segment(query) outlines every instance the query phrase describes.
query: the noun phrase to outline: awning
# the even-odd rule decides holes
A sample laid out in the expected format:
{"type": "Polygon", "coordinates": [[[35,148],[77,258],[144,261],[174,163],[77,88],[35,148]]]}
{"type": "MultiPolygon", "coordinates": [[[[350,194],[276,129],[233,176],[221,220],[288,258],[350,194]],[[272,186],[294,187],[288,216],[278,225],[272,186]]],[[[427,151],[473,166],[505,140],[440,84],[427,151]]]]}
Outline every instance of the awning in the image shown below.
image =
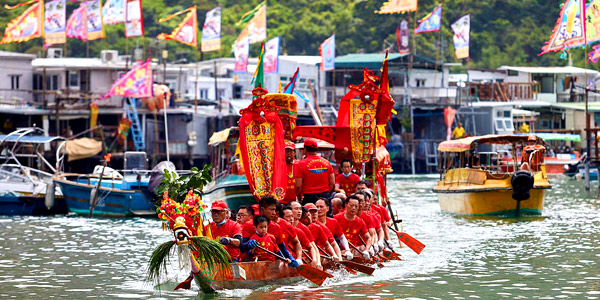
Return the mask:
{"type": "Polygon", "coordinates": [[[102,142],[94,139],[88,138],[79,138],[81,139],[68,140],[66,143],[65,150],[68,155],[68,162],[72,161],[86,158],[94,156],[102,151],[102,142]]]}
{"type": "Polygon", "coordinates": [[[208,145],[213,146],[224,142],[228,139],[231,128],[227,128],[227,129],[217,132],[213,133],[209,140],[209,141],[208,145]]]}
{"type": "Polygon", "coordinates": [[[0,143],[5,142],[15,142],[35,144],[43,144],[51,142],[57,140],[64,140],[64,138],[59,136],[21,136],[16,134],[11,136],[7,135],[0,135],[0,143]]]}
{"type": "Polygon", "coordinates": [[[534,135],[546,141],[566,141],[577,142],[581,142],[581,136],[578,134],[553,133],[530,133],[528,134],[519,134],[522,135],[534,135]]]}
{"type": "MultiPolygon", "coordinates": [[[[444,141],[438,145],[438,151],[443,152],[465,152],[471,149],[471,147],[480,144],[509,144],[521,142],[526,143],[528,138],[528,135],[486,135],[482,136],[474,136],[456,140],[444,141]]],[[[544,144],[544,140],[538,137],[537,142],[540,144],[544,144]]]]}

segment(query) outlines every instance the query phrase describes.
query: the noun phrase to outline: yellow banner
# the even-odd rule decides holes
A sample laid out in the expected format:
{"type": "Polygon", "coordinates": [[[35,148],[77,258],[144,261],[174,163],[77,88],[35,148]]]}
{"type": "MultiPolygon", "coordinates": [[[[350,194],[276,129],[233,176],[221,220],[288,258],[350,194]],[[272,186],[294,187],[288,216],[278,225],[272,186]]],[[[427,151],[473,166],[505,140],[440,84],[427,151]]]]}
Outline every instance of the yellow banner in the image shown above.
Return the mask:
{"type": "Polygon", "coordinates": [[[34,38],[42,37],[43,33],[44,9],[43,1],[38,1],[37,3],[31,6],[22,14],[8,23],[5,29],[5,33],[0,43],[1,44],[6,44],[16,42],[24,42],[34,38]]]}
{"type": "Polygon", "coordinates": [[[392,14],[409,12],[416,11],[418,7],[418,0],[391,0],[387,2],[385,2],[379,11],[375,11],[375,13],[382,14],[392,14]]]}

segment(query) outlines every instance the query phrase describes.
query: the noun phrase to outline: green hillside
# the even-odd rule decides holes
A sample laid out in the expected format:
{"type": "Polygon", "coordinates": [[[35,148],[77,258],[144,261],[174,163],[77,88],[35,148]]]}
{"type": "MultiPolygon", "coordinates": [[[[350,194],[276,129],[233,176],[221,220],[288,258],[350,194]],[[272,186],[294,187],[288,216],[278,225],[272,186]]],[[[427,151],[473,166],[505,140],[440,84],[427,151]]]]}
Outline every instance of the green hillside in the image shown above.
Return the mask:
{"type": "MultiPolygon", "coordinates": [[[[445,62],[455,62],[450,24],[463,15],[470,13],[472,21],[470,59],[464,66],[475,68],[494,68],[504,64],[515,65],[565,65],[567,61],[560,58],[560,54],[549,54],[539,57],[540,49],[550,34],[559,14],[561,0],[451,0],[444,3],[442,40],[439,58],[445,62]]],[[[293,55],[318,55],[318,45],[335,31],[336,35],[336,51],[338,55],[356,52],[380,52],[387,48],[396,51],[395,29],[401,19],[410,15],[378,15],[373,12],[380,7],[384,0],[269,0],[268,5],[268,37],[282,36],[282,53],[293,55]]],[[[132,38],[126,43],[130,53],[137,45],[148,53],[148,49],[157,47],[152,41],[159,33],[171,31],[182,18],[177,18],[161,24],[156,23],[158,19],[195,4],[199,6],[199,24],[203,23],[206,11],[220,3],[223,7],[223,35],[221,52],[205,53],[204,59],[220,56],[232,57],[231,44],[242,29],[234,25],[241,15],[258,4],[260,0],[240,1],[145,0],[143,4],[145,38],[132,38]]],[[[126,48],[123,24],[106,27],[107,39],[89,42],[89,56],[97,56],[102,49],[117,49],[122,55],[126,48]]],[[[438,32],[420,34],[416,37],[417,54],[435,58],[438,32]]],[[[192,61],[196,57],[195,49],[168,40],[169,59],[173,61],[182,58],[192,61]]],[[[20,44],[0,45],[1,50],[35,53],[40,53],[43,43],[41,38],[20,44]]],[[[87,44],[70,38],[67,47],[67,56],[86,57],[87,44]]],[[[20,8],[11,11],[1,8],[0,13],[0,27],[2,31],[9,21],[26,9],[20,8]]],[[[417,18],[422,18],[439,2],[431,0],[420,0],[417,18]]],[[[583,66],[584,49],[571,50],[575,65],[583,66]]],[[[80,4],[68,2],[67,15],[80,4]]],[[[257,55],[259,45],[255,44],[251,46],[251,55],[257,55]]],[[[24,0],[5,0],[11,5],[24,0]]],[[[410,13],[411,25],[414,21],[414,14],[410,13]]]]}

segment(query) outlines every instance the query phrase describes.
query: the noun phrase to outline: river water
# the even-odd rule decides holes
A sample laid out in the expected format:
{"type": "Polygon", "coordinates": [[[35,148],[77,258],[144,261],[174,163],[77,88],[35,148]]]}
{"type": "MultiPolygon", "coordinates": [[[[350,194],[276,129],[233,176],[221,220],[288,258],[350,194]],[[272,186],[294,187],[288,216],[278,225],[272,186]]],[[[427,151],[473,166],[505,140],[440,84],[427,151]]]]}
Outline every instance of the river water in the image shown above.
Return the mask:
{"type": "Polygon", "coordinates": [[[407,248],[396,249],[404,256],[404,261],[389,262],[371,276],[352,276],[338,274],[319,288],[305,280],[293,286],[269,286],[254,290],[228,290],[212,296],[198,294],[197,286],[191,291],[170,291],[186,274],[177,271],[176,258],[171,261],[170,270],[159,290],[144,279],[148,257],[155,246],[170,239],[171,235],[161,230],[160,221],[147,219],[94,219],[72,216],[44,217],[0,217],[0,299],[74,299],[95,298],[118,299],[169,299],[222,298],[275,299],[288,298],[420,299],[600,299],[600,202],[596,197],[595,185],[590,193],[583,190],[583,182],[560,177],[552,180],[553,188],[547,196],[543,216],[522,218],[462,217],[441,213],[435,195],[431,191],[436,177],[391,176],[389,190],[398,214],[404,224],[404,230],[427,245],[421,255],[417,255],[407,248]]]}

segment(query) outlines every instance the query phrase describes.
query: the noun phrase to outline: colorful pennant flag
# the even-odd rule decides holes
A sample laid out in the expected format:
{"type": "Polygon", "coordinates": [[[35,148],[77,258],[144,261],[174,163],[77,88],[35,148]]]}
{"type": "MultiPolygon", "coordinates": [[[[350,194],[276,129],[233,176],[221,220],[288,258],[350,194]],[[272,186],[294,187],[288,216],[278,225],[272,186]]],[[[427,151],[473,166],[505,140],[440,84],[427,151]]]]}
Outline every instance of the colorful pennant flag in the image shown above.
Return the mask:
{"type": "Polygon", "coordinates": [[[397,28],[396,32],[398,51],[399,54],[405,55],[410,53],[410,46],[409,42],[410,38],[410,34],[409,23],[407,19],[403,19],[400,23],[400,24],[397,28]]]}
{"type": "Polygon", "coordinates": [[[470,29],[470,14],[464,16],[459,19],[453,24],[451,26],[454,32],[453,40],[457,58],[460,59],[469,58],[470,29]]]}
{"type": "Polygon", "coordinates": [[[264,41],[267,37],[267,7],[266,3],[263,3],[254,9],[257,11],[251,11],[249,15],[241,19],[243,20],[251,18],[246,27],[242,31],[236,40],[236,42],[248,38],[250,45],[257,42],[264,41]]]}
{"type": "Polygon", "coordinates": [[[142,5],[141,0],[133,0],[127,2],[126,11],[125,34],[126,37],[135,37],[144,36],[143,20],[142,9],[142,5]]]}
{"type": "Polygon", "coordinates": [[[243,40],[236,43],[234,49],[234,55],[235,59],[234,72],[239,73],[246,73],[247,71],[249,55],[249,42],[247,38],[243,40]]]}
{"type": "Polygon", "coordinates": [[[261,43],[259,58],[255,72],[254,72],[252,81],[254,84],[254,88],[261,87],[265,88],[264,87],[264,65],[265,47],[264,43],[261,43]]]}
{"type": "Polygon", "coordinates": [[[206,13],[206,18],[202,30],[201,51],[204,52],[219,51],[221,48],[221,5],[211,10],[206,13]]]}
{"type": "Polygon", "coordinates": [[[157,39],[162,40],[174,40],[192,47],[197,47],[197,19],[196,6],[193,6],[185,10],[181,11],[159,20],[159,23],[169,20],[176,16],[186,12],[188,12],[181,23],[173,30],[171,34],[160,33],[157,37],[157,39]]]}
{"type": "Polygon", "coordinates": [[[43,12],[44,4],[41,0],[39,1],[31,1],[24,3],[22,3],[12,7],[4,6],[8,9],[13,9],[17,7],[34,3],[36,3],[31,6],[22,14],[8,23],[5,29],[5,32],[0,44],[6,44],[16,42],[24,42],[34,38],[42,37],[43,33],[43,26],[44,16],[43,12]]]}
{"type": "Polygon", "coordinates": [[[66,0],[56,0],[45,3],[45,10],[44,35],[45,39],[44,43],[49,45],[54,44],[61,44],[66,42],[66,0]]]}
{"type": "Polygon", "coordinates": [[[299,73],[299,67],[297,67],[297,69],[293,75],[293,76],[289,83],[285,86],[284,91],[284,93],[289,94],[294,94],[294,92],[295,84],[296,84],[299,73]]]}
{"type": "Polygon", "coordinates": [[[453,108],[449,106],[444,109],[444,121],[447,127],[447,132],[446,141],[447,141],[451,140],[452,134],[452,125],[454,121],[456,114],[456,109],[453,108]]]}
{"type": "Polygon", "coordinates": [[[73,11],[67,22],[66,27],[66,37],[71,38],[77,38],[86,41],[88,37],[87,32],[87,6],[85,2],[82,2],[78,8],[73,11]]]}
{"type": "Polygon", "coordinates": [[[379,11],[375,11],[375,13],[382,14],[389,14],[402,13],[416,11],[418,7],[418,0],[391,0],[384,3],[379,11]]]}
{"type": "Polygon", "coordinates": [[[542,48],[542,52],[538,55],[542,55],[550,52],[554,52],[585,44],[585,18],[585,0],[567,0],[563,5],[558,19],[549,40],[542,48]]]}
{"type": "Polygon", "coordinates": [[[110,90],[103,98],[105,99],[112,96],[117,96],[137,98],[142,98],[153,97],[153,79],[151,57],[146,62],[139,64],[133,68],[116,81],[113,84],[110,90]]]}
{"type": "Polygon", "coordinates": [[[239,26],[247,22],[253,18],[254,18],[254,16],[258,14],[258,12],[264,7],[262,6],[266,6],[266,1],[263,1],[253,9],[252,10],[245,13],[235,25],[238,26],[239,26]]]}
{"type": "Polygon", "coordinates": [[[280,45],[280,37],[275,37],[267,42],[265,45],[265,51],[264,72],[265,74],[272,73],[277,73],[279,64],[278,65],[278,60],[280,45]]]}
{"type": "Polygon", "coordinates": [[[594,62],[592,63],[597,63],[600,58],[600,45],[596,45],[593,47],[593,51],[589,53],[589,61],[594,62]]]}
{"type": "Polygon", "coordinates": [[[104,5],[102,9],[103,25],[112,25],[125,22],[126,12],[126,0],[107,0],[104,5]]]}
{"type": "Polygon", "coordinates": [[[102,21],[102,17],[101,0],[92,0],[85,2],[87,6],[87,32],[89,41],[103,38],[105,37],[104,33],[104,29],[102,21]]]}
{"type": "Polygon", "coordinates": [[[335,34],[334,34],[327,39],[321,44],[319,48],[321,57],[322,58],[320,70],[327,71],[335,69],[335,34]]]}
{"type": "Polygon", "coordinates": [[[586,34],[586,40],[588,44],[594,43],[600,40],[600,0],[592,0],[592,2],[587,5],[586,10],[585,16],[586,22],[585,28],[586,34]]]}
{"type": "Polygon", "coordinates": [[[419,26],[414,30],[414,34],[437,31],[441,30],[442,9],[442,5],[438,5],[434,10],[419,21],[419,26]]]}

